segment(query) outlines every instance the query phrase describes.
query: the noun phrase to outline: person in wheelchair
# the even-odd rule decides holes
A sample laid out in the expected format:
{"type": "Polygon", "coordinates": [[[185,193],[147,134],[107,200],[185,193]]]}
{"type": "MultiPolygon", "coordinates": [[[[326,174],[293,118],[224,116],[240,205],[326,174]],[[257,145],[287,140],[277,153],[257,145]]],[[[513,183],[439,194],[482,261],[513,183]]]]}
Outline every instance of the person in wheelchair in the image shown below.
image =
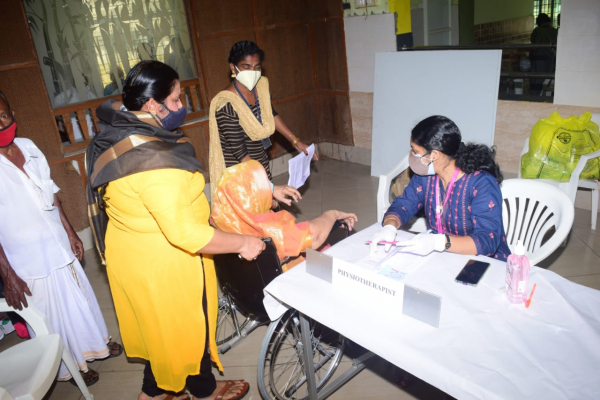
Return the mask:
{"type": "Polygon", "coordinates": [[[217,183],[211,215],[211,224],[220,230],[227,232],[271,238],[276,248],[279,259],[297,258],[289,262],[281,267],[284,272],[303,260],[297,257],[308,248],[318,249],[323,246],[337,220],[345,221],[351,231],[357,219],[356,214],[333,210],[327,211],[312,220],[298,223],[292,214],[284,210],[275,212],[270,209],[273,198],[289,205],[293,199],[296,203],[301,197],[300,193],[292,186],[275,186],[270,182],[263,166],[258,161],[252,160],[225,169],[217,183]]]}

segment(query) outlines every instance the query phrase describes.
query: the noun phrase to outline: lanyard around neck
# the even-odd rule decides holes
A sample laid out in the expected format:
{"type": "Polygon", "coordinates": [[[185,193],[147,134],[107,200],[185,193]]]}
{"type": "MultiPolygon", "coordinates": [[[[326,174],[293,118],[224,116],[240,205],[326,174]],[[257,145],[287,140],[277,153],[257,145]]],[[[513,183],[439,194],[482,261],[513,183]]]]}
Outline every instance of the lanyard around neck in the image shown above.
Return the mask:
{"type": "Polygon", "coordinates": [[[436,177],[436,206],[435,210],[436,218],[437,230],[438,234],[445,233],[443,232],[442,217],[443,211],[446,205],[449,200],[451,192],[458,176],[460,169],[456,168],[451,180],[447,187],[443,204],[440,205],[441,201],[440,197],[439,180],[439,176],[436,177]]]}
{"type": "MultiPolygon", "coordinates": [[[[259,103],[257,98],[256,89],[255,89],[251,92],[254,94],[255,100],[255,105],[257,109],[257,118],[260,124],[262,125],[262,121],[260,108],[259,103]]],[[[234,79],[233,84],[235,89],[240,96],[244,101],[248,107],[252,110],[251,106],[243,95],[238,88],[234,79]]]]}

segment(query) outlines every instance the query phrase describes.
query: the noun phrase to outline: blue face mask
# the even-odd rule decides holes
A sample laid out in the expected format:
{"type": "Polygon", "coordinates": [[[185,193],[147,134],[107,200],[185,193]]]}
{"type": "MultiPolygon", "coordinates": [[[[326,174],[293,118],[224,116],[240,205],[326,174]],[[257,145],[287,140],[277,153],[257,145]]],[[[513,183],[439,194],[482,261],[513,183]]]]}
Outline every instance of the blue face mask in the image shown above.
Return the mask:
{"type": "Polygon", "coordinates": [[[176,111],[171,111],[164,103],[163,106],[168,110],[168,115],[163,118],[159,118],[162,124],[164,129],[171,131],[177,129],[184,121],[187,115],[187,110],[183,106],[176,111]]]}

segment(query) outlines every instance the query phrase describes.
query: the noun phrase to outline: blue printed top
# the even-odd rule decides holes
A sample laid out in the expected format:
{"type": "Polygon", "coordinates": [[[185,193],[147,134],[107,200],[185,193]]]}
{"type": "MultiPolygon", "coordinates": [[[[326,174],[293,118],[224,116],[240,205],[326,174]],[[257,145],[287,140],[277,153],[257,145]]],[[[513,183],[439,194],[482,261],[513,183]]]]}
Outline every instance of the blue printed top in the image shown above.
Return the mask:
{"type": "MultiPolygon", "coordinates": [[[[478,255],[484,255],[505,261],[511,253],[506,241],[502,218],[502,195],[498,184],[494,176],[484,171],[478,171],[471,174],[466,174],[457,180],[450,193],[450,197],[442,215],[442,224],[443,232],[453,236],[470,236],[474,241],[478,255]]],[[[395,199],[385,214],[397,216],[403,225],[412,219],[417,212],[424,209],[428,227],[438,234],[435,211],[436,203],[436,195],[435,190],[436,176],[424,176],[414,175],[403,194],[395,199]]],[[[443,185],[440,179],[440,196],[442,203],[446,194],[443,185]]]]}

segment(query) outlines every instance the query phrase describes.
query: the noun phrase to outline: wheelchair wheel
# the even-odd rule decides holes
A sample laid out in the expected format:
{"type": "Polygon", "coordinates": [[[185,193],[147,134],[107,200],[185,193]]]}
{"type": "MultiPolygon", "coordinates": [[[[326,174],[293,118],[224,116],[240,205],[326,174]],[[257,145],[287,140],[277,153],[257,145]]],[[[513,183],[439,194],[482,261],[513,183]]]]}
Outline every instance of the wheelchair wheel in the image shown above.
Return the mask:
{"type": "MultiPolygon", "coordinates": [[[[258,371],[259,390],[263,399],[292,400],[308,399],[308,390],[302,357],[303,345],[300,334],[300,323],[298,311],[290,310],[283,315],[280,319],[271,323],[265,337],[259,358],[258,371]]],[[[342,358],[345,338],[341,335],[311,320],[310,324],[312,343],[313,359],[317,389],[322,388],[333,375],[342,358]]]]}
{"type": "Polygon", "coordinates": [[[218,313],[216,333],[216,343],[218,347],[228,342],[237,336],[241,330],[243,330],[250,320],[250,317],[243,314],[230,300],[229,296],[222,294],[218,300],[218,313]]]}

